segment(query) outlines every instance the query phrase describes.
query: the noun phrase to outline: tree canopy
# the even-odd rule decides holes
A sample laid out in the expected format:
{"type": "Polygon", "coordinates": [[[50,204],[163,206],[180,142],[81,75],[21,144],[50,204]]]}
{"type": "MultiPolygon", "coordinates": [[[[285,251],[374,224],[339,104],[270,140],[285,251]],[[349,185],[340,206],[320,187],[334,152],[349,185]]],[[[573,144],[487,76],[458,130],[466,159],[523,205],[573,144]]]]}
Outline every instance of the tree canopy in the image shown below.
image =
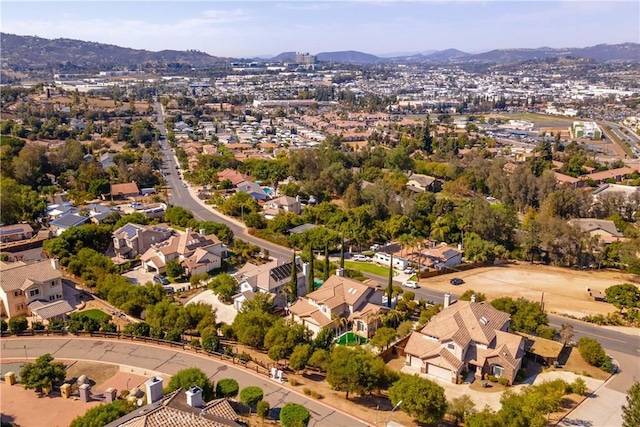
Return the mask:
{"type": "Polygon", "coordinates": [[[419,422],[429,424],[434,424],[440,421],[446,413],[447,407],[447,402],[443,388],[434,382],[420,377],[416,375],[407,375],[401,374],[400,378],[394,385],[389,388],[389,395],[392,405],[396,405],[400,403],[399,409],[413,417],[419,422]]]}
{"type": "Polygon", "coordinates": [[[180,388],[187,389],[195,385],[201,388],[203,392],[203,399],[206,403],[214,398],[214,391],[212,383],[204,372],[197,368],[187,368],[179,371],[172,376],[167,387],[167,391],[171,392],[180,388]]]}
{"type": "Polygon", "coordinates": [[[63,364],[58,362],[53,362],[54,358],[48,353],[41,356],[33,363],[27,363],[22,366],[20,373],[20,382],[28,389],[33,389],[38,392],[42,392],[44,388],[63,382],[66,376],[66,372],[63,364]]]}

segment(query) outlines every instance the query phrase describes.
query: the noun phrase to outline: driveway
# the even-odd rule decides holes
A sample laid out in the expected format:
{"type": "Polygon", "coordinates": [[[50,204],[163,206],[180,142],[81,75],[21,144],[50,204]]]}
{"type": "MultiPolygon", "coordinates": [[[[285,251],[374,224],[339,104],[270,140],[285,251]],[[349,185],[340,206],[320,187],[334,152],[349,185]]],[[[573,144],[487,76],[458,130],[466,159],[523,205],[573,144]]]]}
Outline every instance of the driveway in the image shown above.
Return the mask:
{"type": "Polygon", "coordinates": [[[186,303],[188,304],[200,302],[211,305],[216,311],[216,318],[217,322],[223,322],[228,324],[232,324],[238,312],[233,307],[233,305],[229,305],[222,303],[214,293],[210,290],[205,290],[205,291],[195,296],[186,303]]]}
{"type": "Polygon", "coordinates": [[[134,284],[139,285],[143,285],[149,282],[153,283],[153,276],[157,273],[151,272],[146,272],[142,266],[139,266],[132,270],[123,274],[128,280],[134,284]]]}

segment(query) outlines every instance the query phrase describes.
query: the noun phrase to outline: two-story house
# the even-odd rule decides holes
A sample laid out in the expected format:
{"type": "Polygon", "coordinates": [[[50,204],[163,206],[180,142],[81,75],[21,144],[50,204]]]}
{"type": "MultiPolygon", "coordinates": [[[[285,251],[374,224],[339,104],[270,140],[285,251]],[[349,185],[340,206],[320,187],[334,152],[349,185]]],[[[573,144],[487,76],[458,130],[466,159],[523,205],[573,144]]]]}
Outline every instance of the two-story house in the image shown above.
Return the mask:
{"type": "Polygon", "coordinates": [[[227,256],[227,249],[225,245],[221,243],[215,234],[205,235],[202,229],[199,233],[187,228],[185,232],[179,235],[173,236],[166,240],[152,245],[141,257],[142,265],[146,271],[155,271],[162,274],[166,271],[166,263],[173,259],[178,259],[188,275],[204,273],[221,267],[222,259],[227,256]]]}
{"type": "Polygon", "coordinates": [[[308,328],[315,338],[322,328],[328,327],[340,332],[346,332],[350,325],[353,333],[370,339],[377,329],[380,315],[388,310],[383,305],[383,289],[376,283],[365,283],[337,275],[332,276],[317,290],[297,299],[289,309],[292,319],[308,328]]]}
{"type": "Polygon", "coordinates": [[[430,268],[441,269],[461,264],[462,260],[463,251],[459,249],[450,246],[445,243],[442,243],[434,247],[423,251],[425,258],[422,262],[422,265],[430,268]]]}
{"type": "Polygon", "coordinates": [[[297,214],[301,214],[301,206],[299,200],[296,198],[284,195],[275,199],[271,200],[267,202],[263,205],[263,211],[264,215],[267,219],[271,219],[277,215],[281,213],[286,213],[291,212],[297,214]]]}
{"type": "Polygon", "coordinates": [[[58,267],[58,261],[54,259],[48,259],[43,261],[27,264],[23,262],[16,262],[8,264],[0,263],[0,284],[1,316],[10,317],[35,315],[45,320],[67,314],[75,309],[63,297],[62,275],[58,267]]]}
{"type": "Polygon", "coordinates": [[[131,259],[146,252],[153,244],[163,242],[173,235],[173,230],[159,225],[146,226],[132,223],[128,223],[113,232],[113,241],[115,253],[120,256],[131,259]]]}
{"type": "MultiPolygon", "coordinates": [[[[239,293],[234,296],[234,307],[238,310],[240,310],[245,301],[252,299],[255,292],[265,292],[272,295],[275,307],[283,307],[287,304],[287,299],[284,293],[284,288],[291,280],[293,263],[290,261],[279,265],[277,260],[273,260],[265,264],[259,265],[247,263],[234,275],[239,285],[239,293]]],[[[297,296],[307,295],[307,265],[302,263],[297,257],[295,265],[297,281],[297,296]]]]}
{"type": "Polygon", "coordinates": [[[463,371],[473,372],[477,378],[487,374],[505,378],[512,384],[521,365],[524,354],[524,341],[521,336],[509,333],[510,315],[498,310],[483,302],[458,301],[454,304],[448,305],[449,298],[445,294],[445,308],[435,316],[421,329],[412,333],[405,347],[405,364],[418,369],[420,373],[454,382],[463,371]]]}

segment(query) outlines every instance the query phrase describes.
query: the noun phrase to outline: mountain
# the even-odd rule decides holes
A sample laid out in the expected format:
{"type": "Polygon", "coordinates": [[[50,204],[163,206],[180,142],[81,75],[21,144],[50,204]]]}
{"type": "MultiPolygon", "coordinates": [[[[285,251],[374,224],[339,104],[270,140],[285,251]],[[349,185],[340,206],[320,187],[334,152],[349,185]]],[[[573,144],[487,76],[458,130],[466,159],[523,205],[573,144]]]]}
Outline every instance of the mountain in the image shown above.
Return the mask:
{"type": "Polygon", "coordinates": [[[191,50],[187,51],[165,50],[157,52],[127,48],[106,44],[69,39],[48,39],[32,36],[21,36],[4,33],[0,33],[0,44],[2,48],[2,55],[1,60],[3,69],[35,71],[35,70],[61,72],[80,72],[100,69],[121,68],[126,67],[135,69],[139,67],[164,65],[202,67],[210,66],[224,61],[223,59],[212,56],[202,52],[191,50]]]}
{"type": "Polygon", "coordinates": [[[318,61],[359,64],[370,64],[382,61],[382,59],[374,55],[369,54],[357,51],[339,51],[335,52],[321,52],[316,55],[318,61]]]}
{"type": "Polygon", "coordinates": [[[271,58],[269,58],[273,61],[289,62],[294,61],[296,52],[295,54],[294,50],[289,52],[283,52],[271,58]]]}
{"type": "Polygon", "coordinates": [[[444,62],[447,61],[456,61],[463,60],[473,55],[456,49],[455,49],[451,48],[446,50],[438,51],[426,56],[426,59],[434,61],[444,62]]]}
{"type": "Polygon", "coordinates": [[[634,43],[614,44],[616,45],[604,44],[582,48],[556,48],[544,47],[533,49],[498,49],[474,55],[466,56],[465,60],[473,61],[504,62],[511,62],[528,60],[567,57],[585,58],[592,59],[599,62],[618,61],[627,61],[640,62],[640,44],[634,43]]]}

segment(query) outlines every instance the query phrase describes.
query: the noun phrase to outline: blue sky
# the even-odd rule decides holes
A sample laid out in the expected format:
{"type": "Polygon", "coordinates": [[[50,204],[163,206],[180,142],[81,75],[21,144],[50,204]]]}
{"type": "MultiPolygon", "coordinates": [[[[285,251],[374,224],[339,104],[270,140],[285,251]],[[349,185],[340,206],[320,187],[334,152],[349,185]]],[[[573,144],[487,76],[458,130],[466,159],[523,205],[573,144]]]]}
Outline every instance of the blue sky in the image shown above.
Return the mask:
{"type": "Polygon", "coordinates": [[[640,2],[636,0],[614,1],[458,1],[428,0],[416,1],[382,0],[339,1],[131,1],[52,1],[2,0],[0,5],[1,27],[3,32],[52,38],[64,37],[150,50],[175,49],[197,49],[216,56],[245,57],[277,54],[284,51],[318,52],[344,50],[357,50],[378,55],[402,52],[417,52],[455,48],[469,52],[481,52],[497,48],[540,47],[583,47],[603,43],[640,42],[640,2]]]}

